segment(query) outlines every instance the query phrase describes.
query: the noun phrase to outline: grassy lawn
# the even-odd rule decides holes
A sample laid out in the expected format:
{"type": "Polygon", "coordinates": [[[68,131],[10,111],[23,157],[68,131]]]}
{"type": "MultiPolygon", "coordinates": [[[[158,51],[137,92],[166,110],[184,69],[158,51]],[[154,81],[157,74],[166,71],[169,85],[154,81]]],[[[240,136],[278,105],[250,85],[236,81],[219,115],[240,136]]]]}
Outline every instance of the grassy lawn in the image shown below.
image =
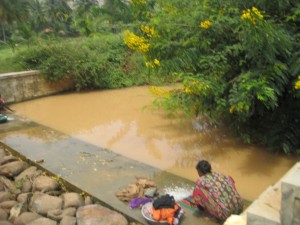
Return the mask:
{"type": "Polygon", "coordinates": [[[15,58],[16,55],[18,50],[13,51],[11,48],[3,48],[5,49],[0,49],[0,73],[16,72],[25,70],[21,64],[17,62],[17,61],[15,58]]]}

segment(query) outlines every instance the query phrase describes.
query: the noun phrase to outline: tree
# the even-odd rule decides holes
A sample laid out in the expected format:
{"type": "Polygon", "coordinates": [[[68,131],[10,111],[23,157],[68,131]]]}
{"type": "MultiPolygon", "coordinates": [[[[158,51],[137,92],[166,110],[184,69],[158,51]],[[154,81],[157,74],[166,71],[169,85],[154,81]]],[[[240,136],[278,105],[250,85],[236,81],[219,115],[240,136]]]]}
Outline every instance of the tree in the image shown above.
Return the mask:
{"type": "Polygon", "coordinates": [[[99,15],[99,6],[97,1],[95,0],[76,0],[74,7],[75,6],[73,13],[73,18],[72,27],[80,33],[87,36],[95,32],[95,24],[99,22],[97,18],[99,15]]]}
{"type": "Polygon", "coordinates": [[[30,3],[30,23],[32,28],[37,32],[43,30],[47,25],[47,21],[46,17],[45,10],[42,3],[41,4],[40,0],[32,0],[30,3]]]}
{"type": "Polygon", "coordinates": [[[5,43],[7,38],[6,36],[6,32],[5,28],[7,24],[10,24],[16,21],[20,21],[27,18],[28,12],[28,1],[24,0],[1,0],[0,3],[0,22],[2,33],[3,40],[5,43]]]}
{"type": "Polygon", "coordinates": [[[98,7],[99,6],[97,0],[76,0],[74,6],[75,4],[75,10],[77,14],[81,15],[85,13],[85,12],[89,12],[91,8],[96,7],[98,7]]]}
{"type": "Polygon", "coordinates": [[[61,29],[68,29],[68,25],[70,24],[69,19],[70,21],[72,11],[71,7],[63,0],[45,0],[45,6],[44,4],[45,10],[45,14],[48,21],[48,26],[56,30],[61,29]]]}
{"type": "MultiPolygon", "coordinates": [[[[205,115],[213,121],[231,124],[233,129],[247,142],[260,142],[287,153],[295,152],[300,149],[300,106],[299,89],[296,88],[300,71],[299,20],[300,1],[277,1],[273,2],[256,0],[246,1],[240,0],[236,1],[202,0],[198,1],[178,0],[157,0],[154,10],[141,9],[144,24],[139,24],[134,30],[135,40],[144,40],[139,44],[147,44],[145,58],[157,75],[176,74],[182,80],[183,88],[169,92],[165,97],[158,98],[156,102],[157,106],[164,107],[172,112],[183,111],[190,116],[205,115]],[[153,63],[156,58],[160,63],[160,67],[155,67],[153,63]]],[[[146,3],[142,0],[132,0],[133,4],[146,3]]],[[[131,48],[130,42],[127,35],[125,42],[131,48]]]]}
{"type": "Polygon", "coordinates": [[[132,22],[133,17],[132,13],[130,9],[130,6],[127,1],[121,0],[105,0],[104,3],[104,4],[101,8],[103,13],[109,16],[110,22],[112,24],[119,22],[127,23],[132,22]]]}

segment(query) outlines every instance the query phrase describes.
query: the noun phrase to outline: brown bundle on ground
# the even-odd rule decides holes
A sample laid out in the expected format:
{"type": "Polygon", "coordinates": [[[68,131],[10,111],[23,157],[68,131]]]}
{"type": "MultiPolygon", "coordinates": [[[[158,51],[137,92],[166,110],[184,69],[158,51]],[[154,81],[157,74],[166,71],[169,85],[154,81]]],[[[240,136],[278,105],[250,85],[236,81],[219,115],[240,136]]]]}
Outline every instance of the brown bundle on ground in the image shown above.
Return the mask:
{"type": "Polygon", "coordinates": [[[126,188],[122,189],[116,193],[116,197],[118,197],[121,201],[128,202],[133,198],[138,198],[145,197],[144,194],[146,189],[151,188],[156,188],[156,184],[151,180],[147,178],[139,177],[136,178],[136,183],[134,184],[129,184],[126,188]]]}

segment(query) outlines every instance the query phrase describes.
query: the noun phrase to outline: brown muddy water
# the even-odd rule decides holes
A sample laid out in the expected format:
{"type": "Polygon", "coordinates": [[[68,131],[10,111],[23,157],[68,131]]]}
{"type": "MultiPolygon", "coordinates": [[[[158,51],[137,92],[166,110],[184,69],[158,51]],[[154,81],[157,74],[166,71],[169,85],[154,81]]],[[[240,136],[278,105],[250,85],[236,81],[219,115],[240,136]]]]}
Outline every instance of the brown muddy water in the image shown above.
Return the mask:
{"type": "Polygon", "coordinates": [[[253,200],[269,186],[275,184],[292,166],[300,157],[291,157],[271,154],[262,148],[241,143],[235,138],[230,136],[224,128],[209,127],[204,123],[194,120],[182,120],[178,118],[169,118],[163,111],[152,111],[149,107],[142,109],[146,106],[150,106],[154,98],[150,93],[147,86],[113,90],[97,91],[89,92],[71,93],[46,97],[17,104],[12,106],[18,115],[27,117],[37,122],[98,146],[110,149],[115,152],[125,156],[175,174],[186,178],[192,181],[196,181],[198,177],[195,166],[200,159],[205,159],[211,162],[213,170],[232,176],[241,195],[246,199],[253,200]]]}

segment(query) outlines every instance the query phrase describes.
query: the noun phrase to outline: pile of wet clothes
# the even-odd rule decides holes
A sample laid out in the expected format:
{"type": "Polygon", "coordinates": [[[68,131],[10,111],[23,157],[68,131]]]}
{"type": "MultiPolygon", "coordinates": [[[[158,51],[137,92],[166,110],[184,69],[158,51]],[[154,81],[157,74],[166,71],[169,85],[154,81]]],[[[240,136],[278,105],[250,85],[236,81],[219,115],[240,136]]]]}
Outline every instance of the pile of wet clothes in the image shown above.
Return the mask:
{"type": "Polygon", "coordinates": [[[184,213],[183,209],[181,208],[175,200],[173,196],[167,194],[157,198],[153,201],[152,208],[152,218],[157,221],[167,221],[168,224],[173,225],[178,225],[181,217],[184,213]]]}
{"type": "MultiPolygon", "coordinates": [[[[140,201],[142,205],[150,201],[152,201],[152,199],[157,193],[157,187],[155,183],[150,179],[142,177],[136,177],[136,182],[132,184],[130,184],[125,188],[122,189],[116,193],[116,197],[120,200],[124,202],[130,202],[134,199],[138,199],[140,200],[135,200],[136,202],[140,201]]],[[[134,205],[132,208],[136,208],[134,205]]]]}
{"type": "Polygon", "coordinates": [[[139,177],[140,178],[136,178],[136,183],[130,184],[125,188],[122,189],[116,193],[116,197],[118,197],[121,201],[129,203],[130,208],[135,209],[140,208],[147,203],[152,202],[152,219],[159,221],[164,221],[171,225],[178,225],[181,217],[184,213],[183,209],[181,208],[175,200],[174,197],[168,194],[159,196],[157,192],[157,187],[155,183],[151,180],[147,178],[143,178],[139,177]]]}

